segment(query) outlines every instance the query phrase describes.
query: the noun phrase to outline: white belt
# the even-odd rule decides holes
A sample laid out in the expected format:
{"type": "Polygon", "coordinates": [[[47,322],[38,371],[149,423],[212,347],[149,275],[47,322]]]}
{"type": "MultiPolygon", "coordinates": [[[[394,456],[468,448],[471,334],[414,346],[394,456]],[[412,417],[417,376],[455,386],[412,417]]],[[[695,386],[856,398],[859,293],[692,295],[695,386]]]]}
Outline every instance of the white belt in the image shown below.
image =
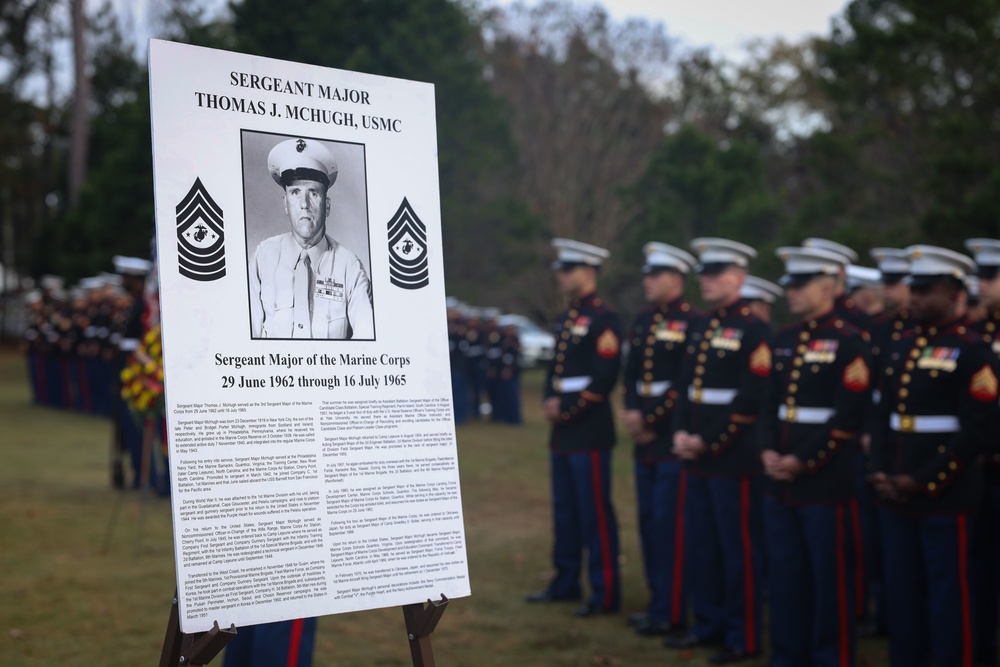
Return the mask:
{"type": "Polygon", "coordinates": [[[139,339],[123,338],[118,342],[119,349],[126,352],[131,351],[138,349],[140,343],[139,339]]]}
{"type": "Polygon", "coordinates": [[[693,402],[702,404],[717,405],[725,405],[731,403],[738,393],[736,389],[702,388],[697,388],[693,386],[688,386],[688,398],[693,402]]]}
{"type": "Polygon", "coordinates": [[[791,423],[818,424],[824,424],[833,416],[835,411],[831,408],[805,407],[780,405],[778,411],[778,418],[783,421],[791,423]]]}
{"type": "Polygon", "coordinates": [[[642,397],[658,397],[662,396],[668,391],[672,384],[670,381],[665,380],[663,381],[657,381],[649,382],[637,381],[636,386],[637,393],[642,397]]]}
{"type": "Polygon", "coordinates": [[[878,405],[881,401],[881,391],[875,388],[872,392],[872,401],[873,405],[878,405]]]}
{"type": "Polygon", "coordinates": [[[580,392],[587,388],[592,380],[591,376],[576,376],[578,377],[558,378],[553,378],[553,388],[560,393],[567,393],[580,392]]]}
{"type": "Polygon", "coordinates": [[[960,424],[958,418],[952,415],[926,416],[901,415],[897,413],[891,413],[890,424],[891,429],[898,432],[915,433],[952,433],[960,430],[960,424]]]}

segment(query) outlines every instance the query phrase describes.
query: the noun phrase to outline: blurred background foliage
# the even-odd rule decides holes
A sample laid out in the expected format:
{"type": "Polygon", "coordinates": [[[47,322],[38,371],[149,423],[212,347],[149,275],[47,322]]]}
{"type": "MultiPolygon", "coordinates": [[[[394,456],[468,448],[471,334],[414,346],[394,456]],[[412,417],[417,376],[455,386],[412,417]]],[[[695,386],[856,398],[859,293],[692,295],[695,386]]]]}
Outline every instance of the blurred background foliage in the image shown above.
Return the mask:
{"type": "MultiPolygon", "coordinates": [[[[162,0],[154,33],[164,38],[301,62],[432,82],[436,87],[445,266],[449,294],[545,319],[559,306],[548,269],[550,237],[569,236],[613,249],[603,291],[626,310],[639,306],[638,272],[642,243],[655,239],[683,246],[696,235],[722,235],[750,243],[762,252],[753,272],[771,279],[780,273],[773,249],[811,235],[828,236],[864,251],[873,246],[929,242],[958,249],[969,236],[1000,234],[1000,5],[994,1],[853,0],[832,22],[828,34],[800,43],[754,42],[735,60],[685,46],[661,24],[613,21],[599,5],[584,10],[559,0],[497,7],[470,0],[319,0],[289,8],[269,0],[232,0],[224,11],[209,14],[200,0],[162,0]]],[[[0,262],[21,277],[57,272],[71,280],[108,268],[112,254],[147,255],[153,229],[152,176],[145,48],[130,37],[135,31],[110,3],[84,5],[83,0],[0,0],[0,262]]]]}

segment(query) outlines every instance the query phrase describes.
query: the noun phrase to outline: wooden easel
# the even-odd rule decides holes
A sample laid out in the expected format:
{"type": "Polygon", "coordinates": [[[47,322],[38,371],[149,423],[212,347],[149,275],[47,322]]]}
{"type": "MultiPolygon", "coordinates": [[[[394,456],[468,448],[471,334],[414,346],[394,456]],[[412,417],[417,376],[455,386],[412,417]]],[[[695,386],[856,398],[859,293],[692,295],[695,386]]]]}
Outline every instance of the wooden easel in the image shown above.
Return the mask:
{"type": "Polygon", "coordinates": [[[443,614],[449,601],[442,593],[440,601],[427,600],[427,604],[418,603],[406,605],[402,607],[412,660],[414,667],[435,667],[435,661],[430,640],[430,636],[443,614]]]}
{"type": "MultiPolygon", "coordinates": [[[[212,629],[205,633],[185,634],[180,631],[177,597],[175,593],[167,626],[159,667],[201,667],[216,657],[237,634],[235,625],[223,630],[215,621],[212,629]]],[[[414,667],[436,667],[429,634],[434,631],[448,604],[449,600],[442,593],[440,601],[427,600],[426,604],[422,603],[406,604],[402,608],[412,661],[414,667]]]]}

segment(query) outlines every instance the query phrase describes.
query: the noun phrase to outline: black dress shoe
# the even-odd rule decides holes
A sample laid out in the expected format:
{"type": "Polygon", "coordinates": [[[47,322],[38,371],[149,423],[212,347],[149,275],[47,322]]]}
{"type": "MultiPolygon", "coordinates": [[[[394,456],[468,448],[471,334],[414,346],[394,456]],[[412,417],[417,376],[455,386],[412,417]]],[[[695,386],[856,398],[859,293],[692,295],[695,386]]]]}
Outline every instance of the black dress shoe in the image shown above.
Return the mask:
{"type": "Polygon", "coordinates": [[[642,636],[666,636],[676,631],[676,629],[669,621],[659,621],[648,619],[644,622],[635,626],[636,633],[642,636]]]}
{"type": "Polygon", "coordinates": [[[709,658],[709,662],[713,664],[727,664],[739,662],[756,657],[757,653],[750,653],[742,649],[724,647],[709,658]]]}
{"type": "Polygon", "coordinates": [[[636,628],[648,622],[649,620],[649,616],[648,612],[637,612],[631,614],[626,618],[626,622],[629,627],[636,628]]]}
{"type": "Polygon", "coordinates": [[[544,590],[528,594],[525,599],[527,603],[569,602],[579,601],[581,595],[569,596],[556,596],[546,590],[544,590]]]}
{"type": "Polygon", "coordinates": [[[617,613],[618,609],[606,609],[603,607],[591,603],[587,603],[577,608],[574,612],[574,616],[584,618],[605,614],[610,614],[617,613]]]}
{"type": "Polygon", "coordinates": [[[714,640],[701,638],[689,633],[681,636],[669,637],[664,640],[664,644],[667,648],[676,649],[689,649],[710,646],[719,646],[721,642],[714,640]]]}

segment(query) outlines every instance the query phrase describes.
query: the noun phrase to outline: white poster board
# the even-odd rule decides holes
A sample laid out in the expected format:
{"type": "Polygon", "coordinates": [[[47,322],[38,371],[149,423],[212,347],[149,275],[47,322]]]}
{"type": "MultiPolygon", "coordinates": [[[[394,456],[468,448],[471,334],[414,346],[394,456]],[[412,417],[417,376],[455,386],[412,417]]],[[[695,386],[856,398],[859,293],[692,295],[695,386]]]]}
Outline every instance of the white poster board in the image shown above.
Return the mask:
{"type": "Polygon", "coordinates": [[[187,633],[209,630],[214,622],[240,626],[470,595],[449,374],[433,85],[151,40],[149,53],[156,217],[173,521],[181,629],[187,633]]]}

